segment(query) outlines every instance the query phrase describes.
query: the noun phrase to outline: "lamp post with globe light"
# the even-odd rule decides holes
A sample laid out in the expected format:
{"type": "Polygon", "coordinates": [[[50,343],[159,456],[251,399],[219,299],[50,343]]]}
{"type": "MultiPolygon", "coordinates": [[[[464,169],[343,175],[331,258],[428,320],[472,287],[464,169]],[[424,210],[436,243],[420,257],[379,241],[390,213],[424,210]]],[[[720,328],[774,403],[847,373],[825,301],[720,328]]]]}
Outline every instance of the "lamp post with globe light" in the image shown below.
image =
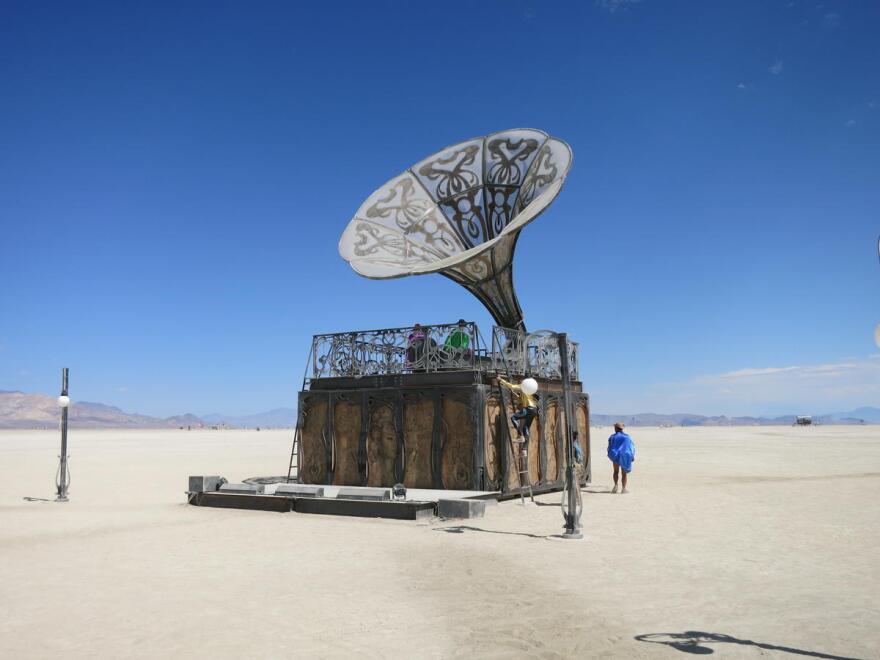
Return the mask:
{"type": "Polygon", "coordinates": [[[60,462],[57,479],[56,479],[57,493],[56,501],[63,502],[68,501],[69,475],[67,465],[67,441],[68,409],[70,402],[68,395],[68,368],[64,367],[62,371],[62,389],[57,401],[61,409],[61,447],[60,462]]]}

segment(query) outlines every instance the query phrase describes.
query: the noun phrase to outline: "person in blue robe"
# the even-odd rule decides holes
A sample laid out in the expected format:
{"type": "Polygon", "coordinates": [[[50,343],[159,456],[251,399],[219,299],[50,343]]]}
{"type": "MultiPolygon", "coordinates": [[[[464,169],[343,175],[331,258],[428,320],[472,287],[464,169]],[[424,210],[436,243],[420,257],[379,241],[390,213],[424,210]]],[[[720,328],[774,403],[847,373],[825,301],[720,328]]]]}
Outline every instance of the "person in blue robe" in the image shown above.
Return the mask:
{"type": "Polygon", "coordinates": [[[632,469],[632,464],[635,459],[635,448],[631,437],[623,431],[625,425],[621,421],[614,425],[615,433],[609,437],[607,454],[613,465],[613,474],[614,486],[611,492],[617,494],[619,477],[622,471],[622,488],[621,493],[627,493],[627,477],[632,469]]]}

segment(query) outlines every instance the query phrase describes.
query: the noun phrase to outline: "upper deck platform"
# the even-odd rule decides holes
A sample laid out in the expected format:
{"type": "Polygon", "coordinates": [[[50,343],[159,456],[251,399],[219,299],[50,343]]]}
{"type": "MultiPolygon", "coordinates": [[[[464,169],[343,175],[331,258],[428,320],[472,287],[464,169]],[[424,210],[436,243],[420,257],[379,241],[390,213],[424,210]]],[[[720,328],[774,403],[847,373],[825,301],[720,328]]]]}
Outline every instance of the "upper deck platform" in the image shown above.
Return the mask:
{"type": "MultiPolygon", "coordinates": [[[[491,343],[487,343],[475,322],[414,326],[314,335],[302,389],[329,389],[375,387],[392,387],[483,382],[490,383],[496,373],[520,377],[530,376],[545,381],[561,381],[561,366],[556,334],[549,331],[528,332],[492,326],[491,343]]],[[[568,348],[571,378],[579,382],[579,347],[577,342],[569,341],[568,348]]]]}

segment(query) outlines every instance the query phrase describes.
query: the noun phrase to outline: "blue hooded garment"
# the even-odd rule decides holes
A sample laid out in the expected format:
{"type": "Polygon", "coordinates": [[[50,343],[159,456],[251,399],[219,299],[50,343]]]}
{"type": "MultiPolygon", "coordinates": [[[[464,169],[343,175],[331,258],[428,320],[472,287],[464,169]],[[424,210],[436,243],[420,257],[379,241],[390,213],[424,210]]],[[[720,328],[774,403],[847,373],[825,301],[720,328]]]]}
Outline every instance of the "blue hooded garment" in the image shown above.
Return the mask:
{"type": "Polygon", "coordinates": [[[633,442],[629,435],[620,431],[609,437],[607,454],[610,460],[619,465],[627,473],[631,472],[632,467],[632,463],[635,457],[635,450],[633,442]]]}

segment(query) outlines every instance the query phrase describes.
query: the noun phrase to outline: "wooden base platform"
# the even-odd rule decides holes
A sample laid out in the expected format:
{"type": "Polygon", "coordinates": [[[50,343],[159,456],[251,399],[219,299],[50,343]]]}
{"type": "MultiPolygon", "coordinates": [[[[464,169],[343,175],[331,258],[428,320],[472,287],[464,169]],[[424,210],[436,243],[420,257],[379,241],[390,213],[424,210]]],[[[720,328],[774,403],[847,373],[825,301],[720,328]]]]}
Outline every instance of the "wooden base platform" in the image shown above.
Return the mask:
{"type": "MultiPolygon", "coordinates": [[[[519,492],[519,446],[512,443],[509,416],[513,412],[508,392],[500,388],[493,375],[480,371],[450,372],[385,375],[356,378],[324,378],[311,381],[309,389],[299,393],[300,429],[299,479],[303,483],[314,484],[388,487],[401,482],[408,488],[448,489],[519,492]]],[[[528,456],[528,479],[533,488],[560,488],[564,480],[564,414],[560,381],[539,379],[539,412],[531,427],[531,439],[528,456]]],[[[587,462],[582,484],[590,479],[589,398],[577,381],[573,383],[574,425],[587,462]]]]}
{"type": "Polygon", "coordinates": [[[270,511],[284,513],[289,512],[381,518],[405,520],[416,520],[434,517],[436,511],[437,502],[393,501],[373,501],[326,498],[303,498],[269,495],[256,495],[230,494],[213,492],[192,493],[189,497],[189,503],[196,506],[270,511]]]}

